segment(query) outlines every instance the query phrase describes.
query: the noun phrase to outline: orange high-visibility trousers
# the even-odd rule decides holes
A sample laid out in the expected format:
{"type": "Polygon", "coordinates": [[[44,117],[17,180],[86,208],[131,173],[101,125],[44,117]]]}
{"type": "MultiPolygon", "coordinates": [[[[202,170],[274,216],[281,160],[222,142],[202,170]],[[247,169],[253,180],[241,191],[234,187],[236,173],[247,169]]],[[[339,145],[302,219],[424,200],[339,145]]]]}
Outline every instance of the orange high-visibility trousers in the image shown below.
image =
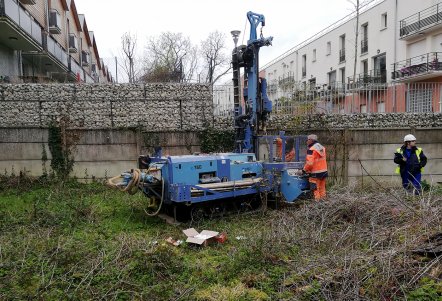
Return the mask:
{"type": "Polygon", "coordinates": [[[317,201],[326,197],[326,178],[318,179],[320,178],[313,178],[311,177],[309,178],[310,186],[314,194],[314,197],[317,201]]]}

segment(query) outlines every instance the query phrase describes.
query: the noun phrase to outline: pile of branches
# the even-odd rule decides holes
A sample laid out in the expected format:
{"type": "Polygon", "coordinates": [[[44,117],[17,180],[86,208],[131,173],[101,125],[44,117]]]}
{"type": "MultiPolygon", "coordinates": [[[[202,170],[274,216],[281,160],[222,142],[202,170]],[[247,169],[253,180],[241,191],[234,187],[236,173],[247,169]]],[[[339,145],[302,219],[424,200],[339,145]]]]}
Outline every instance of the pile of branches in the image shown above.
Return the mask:
{"type": "Polygon", "coordinates": [[[296,256],[283,261],[290,266],[291,273],[282,283],[280,290],[289,290],[313,300],[391,300],[403,297],[420,287],[423,279],[430,283],[440,283],[442,276],[442,259],[439,252],[431,252],[429,245],[437,248],[437,243],[431,240],[441,236],[437,235],[442,232],[442,197],[440,193],[425,192],[423,196],[406,196],[397,190],[367,191],[360,192],[347,188],[331,192],[327,200],[320,202],[307,202],[295,209],[291,208],[270,212],[272,223],[262,236],[260,243],[266,246],[266,253],[271,254],[281,254],[288,248],[295,246],[299,250],[296,256]],[[418,252],[423,250],[430,252],[418,252]]]}

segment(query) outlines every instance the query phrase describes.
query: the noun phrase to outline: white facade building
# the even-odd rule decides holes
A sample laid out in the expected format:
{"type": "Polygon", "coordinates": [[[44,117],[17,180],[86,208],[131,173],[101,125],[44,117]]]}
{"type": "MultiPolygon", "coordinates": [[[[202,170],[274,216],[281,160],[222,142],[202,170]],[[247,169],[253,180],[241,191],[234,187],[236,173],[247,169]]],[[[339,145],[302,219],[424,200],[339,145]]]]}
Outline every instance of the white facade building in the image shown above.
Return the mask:
{"type": "MultiPolygon", "coordinates": [[[[373,0],[361,5],[360,13],[358,18],[355,12],[338,21],[312,37],[299,44],[261,68],[261,72],[268,80],[268,96],[274,103],[276,111],[282,102],[289,103],[293,101],[322,103],[322,108],[329,112],[355,113],[374,112],[440,112],[442,104],[442,0],[373,0]]],[[[217,101],[229,105],[226,97],[220,97],[217,101]]]]}
{"type": "MultiPolygon", "coordinates": [[[[430,66],[431,62],[442,61],[442,53],[438,54],[442,48],[442,2],[433,0],[390,0],[378,1],[374,0],[363,6],[358,19],[355,13],[337,22],[311,38],[296,46],[262,68],[269,83],[269,97],[273,100],[292,98],[295,90],[314,90],[319,91],[324,88],[341,91],[347,95],[349,91],[361,90],[361,84],[372,83],[371,89],[376,91],[377,96],[385,98],[379,107],[360,101],[351,112],[404,111],[406,104],[397,99],[394,101],[388,98],[387,92],[389,84],[417,82],[441,82],[440,66],[430,66]],[[411,66],[414,71],[410,74],[397,72],[411,66]],[[358,31],[357,49],[355,52],[356,26],[358,31]],[[412,66],[426,64],[420,71],[412,66]],[[290,89],[283,89],[287,83],[292,84],[290,89]],[[384,84],[381,94],[379,84],[384,84]],[[354,69],[356,55],[356,70],[354,69]]],[[[342,99],[342,108],[349,103],[342,99]]],[[[365,94],[369,90],[365,84],[363,90],[365,94]]],[[[440,106],[431,108],[435,111],[440,111],[440,106]]],[[[440,104],[440,99],[434,101],[440,104]]]]}

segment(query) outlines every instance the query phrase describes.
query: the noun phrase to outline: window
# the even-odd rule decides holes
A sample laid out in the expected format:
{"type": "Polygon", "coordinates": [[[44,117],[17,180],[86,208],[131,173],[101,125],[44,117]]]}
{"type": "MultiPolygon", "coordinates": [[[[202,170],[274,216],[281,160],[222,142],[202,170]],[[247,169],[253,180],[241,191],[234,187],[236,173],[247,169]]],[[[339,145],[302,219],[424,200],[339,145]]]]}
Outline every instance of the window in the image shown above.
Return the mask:
{"type": "Polygon", "coordinates": [[[57,10],[53,9],[52,8],[49,12],[49,32],[53,34],[60,34],[61,32],[61,18],[60,14],[57,10]]]}
{"type": "Polygon", "coordinates": [[[381,15],[381,29],[383,29],[387,28],[387,13],[385,13],[381,15]]]}
{"type": "Polygon", "coordinates": [[[406,93],[406,104],[407,112],[419,113],[424,112],[432,112],[432,102],[433,92],[431,88],[424,88],[411,85],[409,89],[406,93]]]}
{"type": "Polygon", "coordinates": [[[327,42],[326,55],[330,55],[331,53],[331,42],[329,42],[331,41],[327,42]]]}
{"type": "Polygon", "coordinates": [[[368,51],[368,23],[366,23],[361,26],[361,36],[362,34],[361,41],[361,54],[367,53],[368,51]]]}
{"type": "Polygon", "coordinates": [[[345,68],[340,68],[340,81],[343,83],[345,83],[346,78],[345,75],[345,68]]]}
{"type": "Polygon", "coordinates": [[[78,40],[74,33],[70,33],[69,36],[69,53],[76,53],[78,50],[78,40]]]}
{"type": "Polygon", "coordinates": [[[368,60],[365,60],[361,61],[361,68],[362,72],[360,73],[367,74],[368,72],[368,60]]]}
{"type": "Polygon", "coordinates": [[[336,81],[336,71],[332,71],[328,73],[328,82],[329,86],[334,86],[336,81]]]}
{"type": "Polygon", "coordinates": [[[312,60],[312,62],[315,62],[316,60],[316,49],[313,49],[312,60]]]}
{"type": "Polygon", "coordinates": [[[380,113],[385,113],[385,102],[381,101],[382,102],[378,102],[377,105],[377,112],[380,113]]]}
{"type": "Polygon", "coordinates": [[[386,56],[387,55],[383,54],[376,57],[375,56],[373,60],[374,66],[374,74],[373,74],[378,83],[386,83],[386,56]]]}
{"type": "Polygon", "coordinates": [[[82,51],[82,66],[88,66],[90,62],[89,63],[90,58],[90,54],[86,51],[82,51]]]}
{"type": "Polygon", "coordinates": [[[316,78],[313,78],[309,80],[309,82],[310,90],[314,90],[316,87],[316,78]]]}
{"type": "Polygon", "coordinates": [[[364,103],[364,105],[360,105],[360,113],[367,113],[367,107],[364,103]]]}
{"type": "Polygon", "coordinates": [[[307,59],[305,53],[302,57],[302,77],[306,77],[306,63],[307,59]]]}
{"type": "Polygon", "coordinates": [[[345,62],[345,35],[341,35],[339,39],[340,48],[339,53],[339,63],[345,62]]]}

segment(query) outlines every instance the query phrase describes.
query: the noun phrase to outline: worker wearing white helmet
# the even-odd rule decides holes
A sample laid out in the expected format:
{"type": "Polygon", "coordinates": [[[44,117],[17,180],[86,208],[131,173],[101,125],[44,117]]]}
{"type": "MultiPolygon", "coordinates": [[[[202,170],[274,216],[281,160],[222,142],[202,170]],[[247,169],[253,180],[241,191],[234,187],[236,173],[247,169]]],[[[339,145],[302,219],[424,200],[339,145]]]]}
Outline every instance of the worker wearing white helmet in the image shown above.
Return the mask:
{"type": "Polygon", "coordinates": [[[416,137],[411,134],[407,134],[404,138],[404,143],[401,147],[397,149],[395,153],[394,162],[398,165],[396,169],[396,173],[400,174],[402,179],[402,184],[405,189],[409,192],[417,195],[421,193],[421,176],[423,169],[427,162],[427,158],[423,152],[422,148],[416,146],[416,137]]]}

